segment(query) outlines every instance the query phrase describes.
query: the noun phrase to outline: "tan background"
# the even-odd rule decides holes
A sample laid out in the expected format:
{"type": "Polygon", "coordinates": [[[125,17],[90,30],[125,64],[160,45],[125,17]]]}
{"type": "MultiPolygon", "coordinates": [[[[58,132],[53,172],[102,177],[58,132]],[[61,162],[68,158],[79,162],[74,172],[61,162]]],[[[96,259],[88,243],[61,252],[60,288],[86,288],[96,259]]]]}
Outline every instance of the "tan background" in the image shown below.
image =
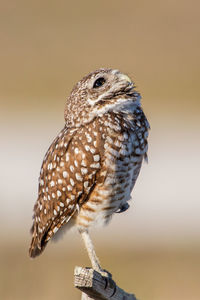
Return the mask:
{"type": "Polygon", "coordinates": [[[45,152],[51,142],[63,125],[63,109],[66,97],[76,82],[88,72],[101,67],[117,68],[126,73],[134,79],[143,97],[143,108],[151,124],[151,131],[149,141],[149,164],[144,166],[135,188],[131,208],[124,214],[115,216],[108,228],[93,230],[92,235],[103,266],[111,272],[119,285],[128,291],[134,292],[140,300],[200,300],[199,280],[200,276],[200,194],[199,190],[200,148],[200,99],[199,77],[200,73],[200,40],[199,1],[61,1],[22,1],[0,1],[0,99],[1,147],[0,164],[1,168],[0,211],[1,228],[0,269],[0,299],[80,299],[80,293],[73,288],[73,269],[75,265],[88,266],[89,262],[86,253],[76,231],[66,235],[62,241],[55,245],[51,242],[42,256],[32,262],[27,255],[30,240],[29,231],[31,224],[32,208],[37,196],[37,180],[41,163],[45,152]]]}

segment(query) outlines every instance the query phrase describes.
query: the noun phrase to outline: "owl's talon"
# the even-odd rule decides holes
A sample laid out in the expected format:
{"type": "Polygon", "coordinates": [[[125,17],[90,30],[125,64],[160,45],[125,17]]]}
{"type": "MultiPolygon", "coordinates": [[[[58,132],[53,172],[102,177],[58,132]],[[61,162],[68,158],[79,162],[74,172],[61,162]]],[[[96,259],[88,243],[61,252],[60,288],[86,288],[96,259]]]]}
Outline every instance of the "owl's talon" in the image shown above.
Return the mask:
{"type": "Polygon", "coordinates": [[[127,211],[130,206],[127,202],[121,206],[116,212],[117,213],[122,213],[126,211],[126,209],[127,211]]]}
{"type": "Polygon", "coordinates": [[[101,269],[97,270],[96,271],[100,274],[101,274],[102,277],[111,278],[112,278],[112,274],[106,270],[104,269],[99,268],[101,269]]]}
{"type": "Polygon", "coordinates": [[[112,278],[112,274],[106,270],[104,269],[100,272],[103,277],[112,278]]]}

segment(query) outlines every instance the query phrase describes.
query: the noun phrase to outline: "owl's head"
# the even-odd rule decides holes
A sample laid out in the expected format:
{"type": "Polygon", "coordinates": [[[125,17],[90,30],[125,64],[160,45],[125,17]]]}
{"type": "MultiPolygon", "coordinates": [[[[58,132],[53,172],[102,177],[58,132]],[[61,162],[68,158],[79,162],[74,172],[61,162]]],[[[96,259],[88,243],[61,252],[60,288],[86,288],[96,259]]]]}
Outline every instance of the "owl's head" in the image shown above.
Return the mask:
{"type": "Polygon", "coordinates": [[[125,113],[131,113],[140,103],[140,94],[135,91],[134,84],[130,78],[126,75],[117,70],[107,69],[100,69],[91,73],[86,76],[76,84],[66,102],[64,115],[67,126],[72,127],[77,127],[92,121],[95,117],[100,116],[110,111],[117,112],[121,111],[125,113]]]}

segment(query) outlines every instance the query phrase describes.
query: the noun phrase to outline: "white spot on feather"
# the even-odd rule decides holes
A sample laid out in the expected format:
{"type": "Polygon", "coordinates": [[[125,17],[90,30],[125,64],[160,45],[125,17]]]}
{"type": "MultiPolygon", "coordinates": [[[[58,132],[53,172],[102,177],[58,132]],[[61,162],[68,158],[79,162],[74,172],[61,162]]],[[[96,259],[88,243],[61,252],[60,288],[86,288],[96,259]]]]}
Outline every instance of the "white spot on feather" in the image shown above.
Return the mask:
{"type": "Polygon", "coordinates": [[[84,182],[84,187],[87,188],[89,184],[89,182],[87,181],[84,182]]]}
{"type": "Polygon", "coordinates": [[[52,180],[50,183],[50,185],[51,187],[55,186],[55,182],[52,180]]]}
{"type": "Polygon", "coordinates": [[[93,157],[94,161],[98,162],[100,159],[100,155],[96,154],[98,155],[94,155],[93,157]]]}
{"type": "Polygon", "coordinates": [[[81,172],[83,176],[84,175],[88,173],[88,172],[87,168],[81,168],[81,172]]]}
{"type": "Polygon", "coordinates": [[[58,189],[57,191],[57,195],[59,198],[62,194],[58,189]]]}
{"type": "Polygon", "coordinates": [[[64,171],[63,173],[63,177],[66,178],[67,178],[68,174],[67,171],[64,171]]]}
{"type": "Polygon", "coordinates": [[[100,168],[100,164],[98,163],[94,164],[96,163],[94,163],[89,166],[92,168],[100,168]]]}
{"type": "Polygon", "coordinates": [[[75,184],[73,179],[71,177],[70,179],[70,183],[73,187],[74,185],[75,184]]]}
{"type": "Polygon", "coordinates": [[[83,179],[81,175],[79,174],[81,173],[76,173],[75,176],[78,181],[82,181],[83,179]]]}

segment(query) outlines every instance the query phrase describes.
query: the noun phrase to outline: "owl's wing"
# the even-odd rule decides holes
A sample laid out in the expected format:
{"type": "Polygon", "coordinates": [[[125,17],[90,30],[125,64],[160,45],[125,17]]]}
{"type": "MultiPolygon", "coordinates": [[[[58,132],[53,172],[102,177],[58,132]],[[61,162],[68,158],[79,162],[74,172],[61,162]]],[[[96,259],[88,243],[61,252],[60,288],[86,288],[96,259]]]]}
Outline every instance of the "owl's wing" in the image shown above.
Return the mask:
{"type": "Polygon", "coordinates": [[[59,228],[68,222],[74,214],[76,214],[79,208],[87,199],[91,191],[94,187],[100,166],[100,155],[97,148],[88,143],[89,138],[86,129],[82,128],[74,130],[68,130],[64,128],[49,148],[45,156],[40,173],[39,184],[39,192],[38,199],[34,207],[34,220],[32,228],[33,237],[29,251],[30,256],[34,257],[40,254],[43,250],[49,239],[56,233],[59,228]]]}

